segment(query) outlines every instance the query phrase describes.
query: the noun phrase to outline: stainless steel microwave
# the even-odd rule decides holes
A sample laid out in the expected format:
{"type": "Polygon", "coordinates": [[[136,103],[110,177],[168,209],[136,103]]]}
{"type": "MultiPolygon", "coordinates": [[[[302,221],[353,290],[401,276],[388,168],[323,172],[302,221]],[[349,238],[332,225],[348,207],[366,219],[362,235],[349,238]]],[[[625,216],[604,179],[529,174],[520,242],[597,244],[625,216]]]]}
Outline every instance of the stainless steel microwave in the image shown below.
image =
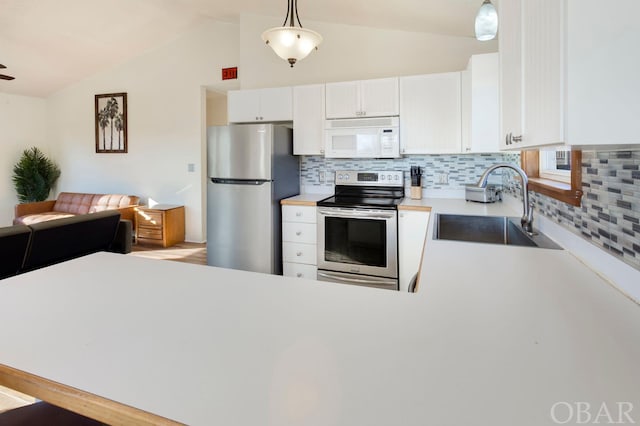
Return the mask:
{"type": "Polygon", "coordinates": [[[330,158],[400,158],[399,135],[399,116],[392,117],[360,118],[350,119],[326,120],[325,133],[326,140],[325,147],[325,157],[330,158]]]}

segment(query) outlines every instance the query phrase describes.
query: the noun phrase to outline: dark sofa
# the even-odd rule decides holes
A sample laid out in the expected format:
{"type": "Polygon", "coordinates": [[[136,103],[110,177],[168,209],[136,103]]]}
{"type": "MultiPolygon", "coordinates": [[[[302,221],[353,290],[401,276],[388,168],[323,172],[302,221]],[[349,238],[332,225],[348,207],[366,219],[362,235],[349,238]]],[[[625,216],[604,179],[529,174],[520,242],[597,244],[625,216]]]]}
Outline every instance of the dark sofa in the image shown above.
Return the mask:
{"type": "Polygon", "coordinates": [[[116,210],[107,210],[100,212],[80,215],[37,223],[28,226],[18,225],[0,229],[0,279],[20,273],[29,271],[100,251],[110,251],[128,254],[131,250],[132,230],[132,221],[122,220],[120,213],[116,210]]]}
{"type": "Polygon", "coordinates": [[[17,274],[20,269],[21,269],[31,236],[31,229],[23,224],[4,228],[0,228],[0,279],[17,274]]]}

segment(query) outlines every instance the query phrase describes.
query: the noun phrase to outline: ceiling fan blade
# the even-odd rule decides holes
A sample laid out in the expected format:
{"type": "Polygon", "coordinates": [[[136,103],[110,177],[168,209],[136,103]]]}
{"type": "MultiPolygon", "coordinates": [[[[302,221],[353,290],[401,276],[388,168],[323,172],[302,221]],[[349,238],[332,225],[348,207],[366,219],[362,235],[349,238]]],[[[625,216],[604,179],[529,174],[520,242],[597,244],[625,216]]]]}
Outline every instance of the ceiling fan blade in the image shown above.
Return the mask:
{"type": "Polygon", "coordinates": [[[0,79],[5,80],[14,80],[15,78],[15,77],[2,74],[0,74],[0,79]]]}

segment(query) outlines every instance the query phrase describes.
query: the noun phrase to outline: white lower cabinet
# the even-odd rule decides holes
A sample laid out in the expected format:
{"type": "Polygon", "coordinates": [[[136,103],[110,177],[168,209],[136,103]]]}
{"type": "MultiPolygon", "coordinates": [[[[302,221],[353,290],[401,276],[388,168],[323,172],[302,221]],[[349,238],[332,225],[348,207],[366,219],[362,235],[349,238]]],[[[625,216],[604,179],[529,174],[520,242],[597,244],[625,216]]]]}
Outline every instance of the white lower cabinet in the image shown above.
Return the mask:
{"type": "Polygon", "coordinates": [[[430,212],[423,210],[400,210],[398,216],[399,273],[399,289],[402,293],[407,291],[411,280],[419,269],[428,226],[430,212]]]}
{"type": "Polygon", "coordinates": [[[317,269],[316,265],[310,265],[297,263],[287,262],[283,262],[283,275],[291,277],[302,278],[316,280],[317,278],[317,269]]]}
{"type": "Polygon", "coordinates": [[[290,262],[317,265],[316,255],[317,251],[315,243],[314,244],[310,244],[287,242],[283,242],[283,262],[290,262]]]}
{"type": "Polygon", "coordinates": [[[317,228],[315,223],[305,223],[287,222],[283,222],[283,241],[310,244],[316,244],[316,238],[317,228]]]}
{"type": "Polygon", "coordinates": [[[283,205],[282,208],[283,271],[283,275],[293,277],[311,279],[315,280],[317,277],[317,248],[316,243],[317,239],[316,235],[317,231],[316,224],[316,206],[283,205]]]}

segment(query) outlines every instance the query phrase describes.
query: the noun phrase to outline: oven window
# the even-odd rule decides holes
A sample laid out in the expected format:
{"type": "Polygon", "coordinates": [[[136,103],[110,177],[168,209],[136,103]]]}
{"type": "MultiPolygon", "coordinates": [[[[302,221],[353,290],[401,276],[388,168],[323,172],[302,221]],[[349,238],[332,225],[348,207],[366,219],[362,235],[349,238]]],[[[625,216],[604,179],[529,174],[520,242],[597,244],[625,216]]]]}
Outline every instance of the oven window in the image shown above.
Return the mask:
{"type": "Polygon", "coordinates": [[[386,221],[373,219],[358,219],[331,217],[325,217],[325,251],[324,255],[325,261],[381,267],[387,267],[386,221]]]}

